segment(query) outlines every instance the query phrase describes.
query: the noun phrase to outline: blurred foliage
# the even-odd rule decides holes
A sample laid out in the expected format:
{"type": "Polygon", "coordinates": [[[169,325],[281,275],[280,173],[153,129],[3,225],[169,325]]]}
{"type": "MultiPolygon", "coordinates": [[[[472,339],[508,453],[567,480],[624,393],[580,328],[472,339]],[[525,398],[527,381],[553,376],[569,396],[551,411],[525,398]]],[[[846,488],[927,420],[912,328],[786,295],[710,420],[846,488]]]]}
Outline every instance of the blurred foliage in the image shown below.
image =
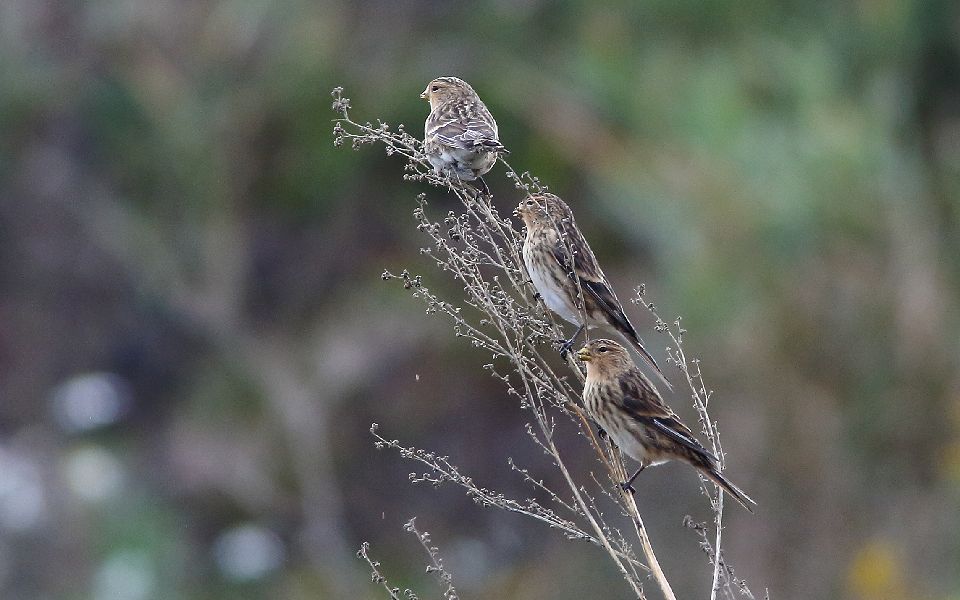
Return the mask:
{"type": "MultiPolygon", "coordinates": [[[[777,598],[947,598],[960,596],[960,376],[960,7],[945,0],[806,2],[487,2],[285,1],[8,0],[0,4],[0,487],[0,594],[5,598],[379,598],[354,552],[366,539],[395,584],[430,591],[422,557],[400,527],[413,514],[433,534],[464,597],[529,599],[623,596],[618,580],[593,550],[504,515],[484,511],[453,490],[412,488],[400,459],[374,451],[367,430],[373,420],[407,442],[448,454],[472,477],[521,497],[532,492],[508,472],[507,454],[532,470],[543,466],[502,388],[477,367],[485,361],[378,273],[409,268],[456,299],[458,287],[423,261],[411,216],[416,192],[426,191],[436,212],[454,208],[444,194],[401,181],[401,162],[368,147],[357,153],[331,147],[329,89],[343,84],[359,118],[405,124],[417,133],[427,110],[417,94],[432,77],[453,73],[471,81],[497,117],[514,166],[531,170],[568,201],[622,296],[642,281],[664,314],[684,315],[690,351],[702,358],[734,478],[761,503],[757,516],[730,513],[725,544],[739,575],[777,598]]],[[[665,570],[681,597],[701,597],[710,586],[705,561],[680,519],[705,514],[692,473],[669,465],[644,474],[639,499],[665,570]]],[[[505,211],[515,204],[514,189],[495,172],[487,179],[505,211]]],[[[652,348],[665,346],[637,309],[632,313],[652,348]]],[[[679,396],[671,402],[685,416],[691,407],[679,396]]]]}

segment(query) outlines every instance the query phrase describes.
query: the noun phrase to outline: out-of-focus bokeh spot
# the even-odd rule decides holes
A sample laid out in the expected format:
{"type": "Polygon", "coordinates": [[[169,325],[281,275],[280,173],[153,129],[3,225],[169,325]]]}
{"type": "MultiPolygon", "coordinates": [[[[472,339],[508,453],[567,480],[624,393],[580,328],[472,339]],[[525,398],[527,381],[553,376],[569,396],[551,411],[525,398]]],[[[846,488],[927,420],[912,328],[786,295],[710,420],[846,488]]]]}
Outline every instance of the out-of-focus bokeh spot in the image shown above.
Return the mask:
{"type": "Polygon", "coordinates": [[[908,589],[897,550],[890,542],[883,540],[871,540],[857,550],[849,566],[848,585],[852,597],[861,600],[899,600],[915,597],[908,589]]]}
{"type": "Polygon", "coordinates": [[[82,447],[72,451],[67,455],[63,469],[68,488],[80,498],[86,501],[95,503],[104,501],[115,495],[121,491],[125,475],[123,467],[117,457],[107,449],[100,447],[82,447]]]}
{"type": "Polygon", "coordinates": [[[92,597],[97,600],[146,600],[157,596],[159,582],[152,562],[146,552],[137,550],[126,549],[117,551],[109,555],[96,572],[92,597]]]}
{"type": "Polygon", "coordinates": [[[220,570],[227,579],[242,582],[259,579],[271,573],[281,566],[285,553],[283,544],[275,534],[267,529],[253,524],[244,524],[232,528],[220,534],[215,541],[213,552],[217,564],[220,570]]]}
{"type": "Polygon", "coordinates": [[[78,432],[94,429],[115,423],[129,407],[130,398],[128,388],[121,379],[108,373],[92,373],[73,377],[54,390],[51,401],[55,417],[60,425],[68,432],[78,432]]]}
{"type": "Polygon", "coordinates": [[[29,458],[0,446],[0,528],[9,532],[23,533],[42,525],[48,518],[49,501],[47,489],[44,484],[41,468],[29,458]]]}

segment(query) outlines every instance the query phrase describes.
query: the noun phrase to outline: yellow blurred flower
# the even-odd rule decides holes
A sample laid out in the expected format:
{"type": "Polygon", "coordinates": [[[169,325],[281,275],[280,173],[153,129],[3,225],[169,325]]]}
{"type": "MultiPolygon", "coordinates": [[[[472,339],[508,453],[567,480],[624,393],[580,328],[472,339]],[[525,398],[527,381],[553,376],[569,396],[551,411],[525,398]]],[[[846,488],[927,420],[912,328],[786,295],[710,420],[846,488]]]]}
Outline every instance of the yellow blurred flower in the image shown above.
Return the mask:
{"type": "Polygon", "coordinates": [[[873,540],[868,542],[857,551],[850,563],[847,578],[848,596],[863,600],[898,600],[907,598],[902,566],[894,545],[885,540],[873,540]]]}

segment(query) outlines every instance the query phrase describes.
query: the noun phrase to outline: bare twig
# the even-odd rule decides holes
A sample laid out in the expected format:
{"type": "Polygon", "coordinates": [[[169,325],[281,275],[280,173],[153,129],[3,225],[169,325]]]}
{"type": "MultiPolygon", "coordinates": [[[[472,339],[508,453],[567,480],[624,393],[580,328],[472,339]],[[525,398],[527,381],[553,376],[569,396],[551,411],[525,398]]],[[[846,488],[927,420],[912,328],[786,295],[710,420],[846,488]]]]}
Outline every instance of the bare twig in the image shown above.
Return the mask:
{"type": "Polygon", "coordinates": [[[419,542],[430,557],[431,563],[426,569],[428,573],[436,573],[444,587],[443,596],[445,600],[460,600],[452,582],[452,575],[443,567],[443,560],[440,556],[439,549],[431,545],[431,540],[429,532],[421,532],[416,528],[415,517],[409,520],[404,526],[405,531],[412,533],[417,537],[419,542]]]}
{"type": "MultiPolygon", "coordinates": [[[[490,198],[466,183],[435,172],[423,154],[422,143],[399,125],[394,131],[386,123],[358,123],[349,116],[350,103],[339,87],[333,91],[333,109],[340,114],[334,125],[334,145],[349,143],[355,149],[367,144],[383,143],[387,154],[405,158],[403,179],[424,182],[455,195],[463,205],[464,213],[451,211],[438,221],[429,216],[426,194],[419,194],[413,216],[418,230],[426,235],[428,244],[420,249],[442,272],[449,273],[464,289],[462,305],[454,305],[427,287],[419,274],[383,272],[383,280],[398,281],[424,303],[428,314],[441,314],[450,320],[455,334],[490,354],[490,362],[482,366],[505,385],[508,394],[517,398],[530,420],[527,431],[533,443],[549,456],[566,484],[563,492],[552,490],[511,459],[508,464],[536,489],[547,494],[556,511],[530,499],[521,502],[479,486],[457,469],[447,458],[380,437],[375,424],[371,429],[378,447],[396,449],[402,456],[428,467],[427,473],[411,474],[412,482],[439,485],[450,482],[461,487],[480,504],[525,515],[562,532],[568,538],[586,541],[603,549],[635,595],[644,599],[641,572],[650,573],[666,599],[675,599],[670,583],[661,569],[635,501],[630,493],[611,494],[601,485],[601,495],[590,492],[600,483],[593,474],[589,482],[578,482],[566,467],[566,460],[555,443],[556,419],[568,419],[590,442],[611,483],[623,482],[627,477],[620,452],[608,443],[601,446],[578,402],[581,387],[572,385],[568,374],[557,373],[542,351],[564,337],[559,325],[535,293],[521,258],[522,234],[511,221],[500,216],[490,198]],[[612,502],[630,519],[645,561],[637,560],[631,543],[605,520],[602,502],[612,502]]],[[[706,413],[708,397],[698,370],[691,374],[682,350],[682,330],[673,331],[657,316],[658,330],[667,332],[676,350],[668,350],[670,359],[684,372],[707,436],[716,454],[723,457],[715,426],[706,413]]],[[[514,187],[527,195],[544,191],[545,187],[530,173],[518,173],[501,157],[501,162],[514,187]]],[[[719,553],[722,501],[711,499],[717,533],[714,566],[714,599],[721,573],[719,553]]],[[[584,374],[580,365],[567,356],[573,375],[582,382],[584,374]]]]}
{"type": "MultiPolygon", "coordinates": [[[[369,549],[369,542],[363,542],[357,553],[357,557],[361,558],[367,562],[371,570],[371,580],[375,583],[383,585],[391,600],[401,600],[400,592],[399,588],[391,587],[385,576],[380,571],[380,563],[370,558],[368,553],[369,549]]],[[[405,593],[406,598],[409,600],[413,597],[405,593]]],[[[409,593],[410,589],[405,591],[409,593]]]]}

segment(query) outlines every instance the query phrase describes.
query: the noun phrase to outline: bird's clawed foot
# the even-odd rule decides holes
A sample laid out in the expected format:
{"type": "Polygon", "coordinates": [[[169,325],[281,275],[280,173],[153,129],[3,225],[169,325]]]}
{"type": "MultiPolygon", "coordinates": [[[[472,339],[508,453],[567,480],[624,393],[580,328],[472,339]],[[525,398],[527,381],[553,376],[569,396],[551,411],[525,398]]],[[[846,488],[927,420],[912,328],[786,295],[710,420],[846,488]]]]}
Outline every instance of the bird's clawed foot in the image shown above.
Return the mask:
{"type": "Polygon", "coordinates": [[[561,355],[561,358],[566,359],[566,355],[572,348],[575,342],[580,335],[585,329],[585,326],[581,325],[569,340],[557,340],[557,343],[560,344],[559,350],[561,355]]]}

